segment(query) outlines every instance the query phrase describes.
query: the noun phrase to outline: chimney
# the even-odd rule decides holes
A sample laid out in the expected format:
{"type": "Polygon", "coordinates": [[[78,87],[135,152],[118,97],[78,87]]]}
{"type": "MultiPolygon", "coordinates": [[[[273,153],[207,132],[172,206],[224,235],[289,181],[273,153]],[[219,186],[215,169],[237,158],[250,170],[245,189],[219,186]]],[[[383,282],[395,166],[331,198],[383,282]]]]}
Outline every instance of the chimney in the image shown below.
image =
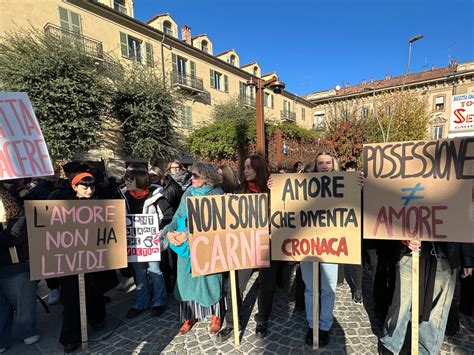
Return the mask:
{"type": "Polygon", "coordinates": [[[431,68],[431,71],[434,71],[435,69],[435,65],[433,64],[431,68]]]}
{"type": "Polygon", "coordinates": [[[390,80],[391,79],[391,75],[390,74],[386,74],[385,79],[386,80],[390,80]]]}
{"type": "Polygon", "coordinates": [[[190,45],[192,44],[191,39],[191,28],[187,25],[183,25],[181,29],[181,37],[182,41],[190,45]]]}

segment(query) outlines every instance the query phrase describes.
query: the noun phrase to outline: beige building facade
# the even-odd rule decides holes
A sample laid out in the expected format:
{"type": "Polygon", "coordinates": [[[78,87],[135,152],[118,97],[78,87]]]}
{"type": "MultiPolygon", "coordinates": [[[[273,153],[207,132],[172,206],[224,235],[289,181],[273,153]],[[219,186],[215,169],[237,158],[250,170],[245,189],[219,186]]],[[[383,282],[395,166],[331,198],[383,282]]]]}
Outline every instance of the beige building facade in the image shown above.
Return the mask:
{"type": "MultiPolygon", "coordinates": [[[[233,49],[215,55],[211,35],[201,34],[193,37],[190,28],[185,25],[180,26],[168,13],[154,15],[145,23],[133,18],[133,0],[0,0],[1,7],[0,22],[0,36],[9,31],[33,26],[53,35],[60,36],[73,36],[82,40],[86,51],[99,60],[118,60],[124,64],[136,62],[153,67],[166,80],[177,89],[186,93],[189,98],[182,107],[180,128],[185,134],[197,127],[210,121],[212,107],[233,97],[239,97],[248,105],[255,106],[255,90],[245,85],[252,76],[262,78],[262,70],[256,62],[241,65],[237,50],[233,49]]],[[[277,95],[270,91],[265,91],[265,119],[277,121],[292,121],[302,127],[311,128],[312,122],[312,103],[286,90],[277,95]]],[[[273,72],[264,78],[268,79],[277,74],[273,72]]]]}
{"type": "MultiPolygon", "coordinates": [[[[385,79],[368,82],[363,82],[357,85],[342,87],[337,86],[333,89],[314,93],[305,96],[306,99],[314,104],[314,113],[312,127],[316,130],[323,130],[328,119],[334,116],[334,110],[350,110],[355,113],[356,117],[366,117],[373,112],[374,107],[383,95],[398,92],[402,89],[412,91],[426,98],[431,116],[427,136],[434,139],[446,138],[448,134],[451,109],[452,96],[461,94],[474,93],[474,61],[457,64],[453,61],[447,67],[409,74],[408,76],[391,77],[387,75],[385,79]]],[[[337,112],[337,115],[344,116],[344,112],[337,112]]]]}

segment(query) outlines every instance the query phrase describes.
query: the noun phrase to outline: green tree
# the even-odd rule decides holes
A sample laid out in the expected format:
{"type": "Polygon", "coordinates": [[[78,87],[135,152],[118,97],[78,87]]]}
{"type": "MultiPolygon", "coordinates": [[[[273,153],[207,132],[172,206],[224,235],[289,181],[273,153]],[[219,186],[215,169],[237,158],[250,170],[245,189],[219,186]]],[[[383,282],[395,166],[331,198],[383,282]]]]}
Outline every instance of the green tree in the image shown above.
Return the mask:
{"type": "Polygon", "coordinates": [[[235,97],[225,102],[215,105],[211,114],[212,122],[199,128],[194,130],[186,139],[186,144],[191,153],[197,156],[212,159],[234,159],[241,153],[245,152],[249,144],[255,141],[256,130],[255,129],[255,109],[247,106],[240,100],[235,97]]]}
{"type": "Polygon", "coordinates": [[[127,155],[149,159],[169,159],[176,155],[179,137],[175,129],[178,119],[178,112],[181,106],[181,98],[166,85],[153,69],[140,65],[135,65],[126,70],[114,80],[114,91],[111,101],[110,114],[120,122],[124,138],[124,151],[127,155]]]}
{"type": "Polygon", "coordinates": [[[100,138],[101,118],[106,108],[109,89],[109,68],[84,53],[81,44],[76,41],[63,40],[36,30],[31,29],[23,32],[10,32],[4,37],[0,39],[0,91],[19,91],[26,92],[30,98],[50,152],[53,156],[58,155],[69,158],[77,151],[87,150],[99,146],[100,138]]]}
{"type": "Polygon", "coordinates": [[[380,98],[375,100],[375,112],[369,116],[369,133],[367,139],[367,143],[377,142],[390,141],[405,141],[426,139],[430,115],[426,98],[412,91],[403,91],[385,95],[380,98]]]}

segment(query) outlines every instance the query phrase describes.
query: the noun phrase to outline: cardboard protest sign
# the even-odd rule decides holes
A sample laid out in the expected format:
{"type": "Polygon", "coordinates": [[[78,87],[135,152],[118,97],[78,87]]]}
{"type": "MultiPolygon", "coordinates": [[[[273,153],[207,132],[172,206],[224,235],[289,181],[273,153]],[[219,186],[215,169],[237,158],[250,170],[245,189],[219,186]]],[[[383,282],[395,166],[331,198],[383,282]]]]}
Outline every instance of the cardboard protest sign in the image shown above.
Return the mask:
{"type": "Polygon", "coordinates": [[[31,280],[43,279],[127,267],[125,217],[125,205],[123,200],[69,200],[59,201],[49,200],[45,201],[25,201],[29,247],[31,280]]]}
{"type": "Polygon", "coordinates": [[[421,240],[453,242],[474,242],[473,226],[471,217],[472,191],[472,180],[474,176],[474,137],[429,141],[418,141],[364,145],[364,171],[366,178],[364,189],[364,237],[370,239],[421,240]]]}
{"type": "Polygon", "coordinates": [[[271,191],[271,227],[272,235],[271,242],[272,259],[279,260],[313,261],[334,263],[361,264],[361,218],[360,214],[361,196],[361,189],[357,182],[357,174],[345,172],[326,173],[284,174],[272,175],[273,183],[271,191]]]}
{"type": "Polygon", "coordinates": [[[29,99],[26,93],[16,92],[4,92],[0,94],[0,180],[28,177],[47,176],[54,175],[54,172],[45,142],[39,125],[29,99]]]}
{"type": "Polygon", "coordinates": [[[235,195],[222,195],[195,197],[189,197],[187,201],[190,249],[192,266],[192,276],[199,276],[232,270],[270,267],[268,198],[267,194],[237,194],[235,195]]]}
{"type": "Polygon", "coordinates": [[[159,229],[158,215],[154,214],[127,214],[126,219],[127,241],[127,252],[128,262],[135,262],[158,261],[161,259],[159,237],[158,233],[159,229]]]}
{"type": "Polygon", "coordinates": [[[474,93],[466,93],[468,94],[456,95],[452,96],[449,130],[449,137],[474,136],[474,93]]]}

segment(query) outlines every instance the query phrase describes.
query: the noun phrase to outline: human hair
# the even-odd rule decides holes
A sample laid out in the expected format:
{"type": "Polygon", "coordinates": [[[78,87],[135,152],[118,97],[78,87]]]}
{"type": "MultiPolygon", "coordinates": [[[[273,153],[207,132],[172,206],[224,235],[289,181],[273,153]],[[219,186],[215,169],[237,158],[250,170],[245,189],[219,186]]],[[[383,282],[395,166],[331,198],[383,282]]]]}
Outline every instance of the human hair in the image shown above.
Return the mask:
{"type": "Polygon", "coordinates": [[[330,156],[332,158],[333,166],[333,171],[339,171],[339,164],[337,158],[334,157],[333,153],[327,150],[323,150],[317,153],[315,160],[309,163],[308,163],[304,170],[306,172],[318,172],[317,169],[317,160],[319,156],[326,155],[330,156]]]}
{"type": "Polygon", "coordinates": [[[126,169],[126,173],[132,170],[136,170],[145,171],[147,172],[147,166],[143,163],[132,163],[128,164],[126,169]]]}
{"type": "Polygon", "coordinates": [[[203,178],[204,184],[210,186],[214,187],[218,185],[219,185],[220,181],[218,172],[217,171],[211,164],[203,162],[197,162],[193,164],[192,169],[196,169],[198,174],[203,178]]]}
{"type": "Polygon", "coordinates": [[[71,185],[74,186],[78,185],[89,186],[95,186],[96,182],[95,178],[94,177],[91,173],[83,172],[79,172],[74,175],[71,180],[71,185]]]}
{"type": "MultiPolygon", "coordinates": [[[[260,192],[269,192],[267,184],[270,175],[269,171],[269,167],[266,159],[262,156],[258,154],[254,154],[247,157],[250,161],[251,168],[256,172],[256,177],[254,182],[257,186],[260,192]]],[[[244,178],[241,184],[241,188],[242,192],[250,192],[247,185],[247,183],[244,178]]]]}
{"type": "Polygon", "coordinates": [[[148,170],[149,174],[153,174],[157,175],[161,178],[164,174],[162,170],[162,169],[157,166],[153,166],[148,170]]]}
{"type": "Polygon", "coordinates": [[[345,164],[347,165],[344,166],[344,170],[352,169],[357,170],[358,167],[356,162],[352,161],[349,162],[345,164]]]}
{"type": "Polygon", "coordinates": [[[303,163],[301,161],[297,161],[297,162],[293,164],[292,171],[293,172],[295,173],[298,172],[300,165],[303,166],[303,163]]]}
{"type": "Polygon", "coordinates": [[[185,171],[186,170],[183,164],[178,160],[175,159],[168,163],[165,170],[167,173],[171,171],[171,165],[174,163],[179,165],[179,168],[181,171],[185,171]]]}
{"type": "Polygon", "coordinates": [[[136,187],[139,189],[145,189],[149,187],[150,185],[150,180],[149,175],[147,171],[139,170],[128,170],[125,175],[125,179],[135,180],[136,187]]]}
{"type": "Polygon", "coordinates": [[[222,165],[218,167],[222,172],[222,181],[221,186],[225,194],[226,193],[233,193],[237,191],[239,187],[239,182],[236,175],[232,169],[227,165],[222,165]]]}

